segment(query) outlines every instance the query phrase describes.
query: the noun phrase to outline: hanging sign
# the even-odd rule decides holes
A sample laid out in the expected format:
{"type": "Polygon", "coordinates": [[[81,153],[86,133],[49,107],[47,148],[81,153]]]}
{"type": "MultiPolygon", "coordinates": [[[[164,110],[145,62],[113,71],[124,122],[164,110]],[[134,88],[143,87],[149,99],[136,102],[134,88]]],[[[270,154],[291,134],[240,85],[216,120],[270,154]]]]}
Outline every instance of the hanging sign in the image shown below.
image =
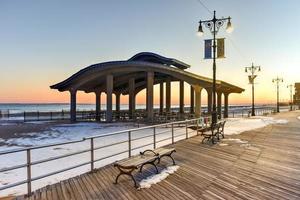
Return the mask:
{"type": "Polygon", "coordinates": [[[225,46],[224,48],[225,44],[225,38],[221,38],[217,39],[217,58],[225,58],[225,46]]]}
{"type": "Polygon", "coordinates": [[[205,40],[205,47],[204,45],[205,50],[204,48],[205,52],[204,59],[212,59],[212,39],[207,39],[209,40],[205,40]]]}
{"type": "Polygon", "coordinates": [[[254,79],[258,76],[256,75],[250,75],[248,76],[249,82],[249,84],[253,84],[254,83],[254,79]]]}

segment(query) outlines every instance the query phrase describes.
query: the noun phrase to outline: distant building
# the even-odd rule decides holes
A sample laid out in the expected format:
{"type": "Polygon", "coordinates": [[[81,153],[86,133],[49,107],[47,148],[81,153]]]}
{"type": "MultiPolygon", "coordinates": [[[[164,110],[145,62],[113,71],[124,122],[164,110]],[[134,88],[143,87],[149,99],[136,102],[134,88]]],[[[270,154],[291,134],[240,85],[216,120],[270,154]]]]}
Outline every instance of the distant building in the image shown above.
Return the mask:
{"type": "Polygon", "coordinates": [[[295,104],[300,106],[300,83],[295,83],[295,93],[293,97],[293,101],[294,103],[295,104]]]}

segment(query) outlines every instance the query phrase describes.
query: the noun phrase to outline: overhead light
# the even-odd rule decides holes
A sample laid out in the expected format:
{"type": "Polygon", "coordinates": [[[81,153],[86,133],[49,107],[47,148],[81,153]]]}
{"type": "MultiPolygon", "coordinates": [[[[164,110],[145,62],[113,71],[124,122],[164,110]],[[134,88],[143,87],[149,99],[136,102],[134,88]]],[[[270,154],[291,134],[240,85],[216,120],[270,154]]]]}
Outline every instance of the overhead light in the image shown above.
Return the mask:
{"type": "Polygon", "coordinates": [[[203,34],[202,24],[200,20],[197,34],[198,36],[202,36],[203,34]]]}
{"type": "Polygon", "coordinates": [[[226,29],[226,32],[231,33],[234,29],[231,23],[231,19],[229,16],[228,21],[226,29]]]}

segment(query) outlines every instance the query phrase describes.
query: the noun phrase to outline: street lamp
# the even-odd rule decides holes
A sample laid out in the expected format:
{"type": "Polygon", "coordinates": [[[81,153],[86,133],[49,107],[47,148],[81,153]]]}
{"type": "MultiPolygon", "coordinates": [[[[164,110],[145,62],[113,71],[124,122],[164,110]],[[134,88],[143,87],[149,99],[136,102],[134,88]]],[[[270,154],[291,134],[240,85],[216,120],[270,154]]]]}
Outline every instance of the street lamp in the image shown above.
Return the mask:
{"type": "Polygon", "coordinates": [[[251,116],[255,116],[255,112],[254,97],[254,79],[258,76],[254,73],[257,71],[259,72],[261,71],[261,67],[259,66],[254,66],[253,62],[251,67],[245,67],[245,71],[247,74],[249,70],[251,75],[249,75],[249,83],[252,84],[252,109],[251,116]]]}
{"type": "Polygon", "coordinates": [[[291,89],[290,90],[290,111],[294,110],[293,109],[293,84],[289,84],[291,85],[287,85],[287,88],[291,89]]]}
{"type": "Polygon", "coordinates": [[[198,35],[201,36],[203,35],[203,31],[202,24],[204,24],[206,28],[208,28],[212,34],[213,36],[213,80],[212,91],[213,103],[212,120],[212,124],[215,124],[217,121],[216,101],[216,35],[220,28],[227,20],[227,24],[226,31],[228,32],[232,32],[233,30],[233,28],[231,22],[231,17],[225,18],[216,19],[216,11],[214,11],[214,14],[213,19],[209,20],[201,21],[200,19],[198,30],[198,35]]]}
{"type": "Polygon", "coordinates": [[[278,77],[277,75],[277,78],[273,79],[272,82],[277,84],[277,113],[279,113],[280,112],[279,107],[279,83],[284,81],[283,80],[283,79],[278,77]]]}

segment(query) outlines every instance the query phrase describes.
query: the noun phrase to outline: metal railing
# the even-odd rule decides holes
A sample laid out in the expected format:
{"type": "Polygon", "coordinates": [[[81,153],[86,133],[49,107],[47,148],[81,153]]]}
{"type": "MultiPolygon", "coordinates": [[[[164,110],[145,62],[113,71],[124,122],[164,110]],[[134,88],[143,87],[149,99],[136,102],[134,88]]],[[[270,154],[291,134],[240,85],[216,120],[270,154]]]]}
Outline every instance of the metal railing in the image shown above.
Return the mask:
{"type": "Polygon", "coordinates": [[[26,152],[26,163],[2,168],[0,170],[0,174],[6,172],[23,168],[26,168],[26,179],[7,185],[0,187],[0,191],[22,185],[27,184],[27,195],[31,195],[32,191],[32,182],[77,168],[88,165],[90,165],[90,171],[95,170],[95,163],[106,159],[115,157],[113,160],[103,164],[108,164],[120,159],[120,154],[122,158],[130,157],[137,154],[144,149],[154,149],[158,147],[170,144],[174,144],[175,142],[183,139],[187,139],[198,134],[196,128],[204,121],[210,121],[202,117],[200,118],[162,124],[127,130],[120,131],[109,134],[86,137],[80,140],[32,147],[28,148],[24,148],[5,151],[0,151],[0,160],[2,155],[14,155],[21,152],[26,152]],[[81,163],[33,177],[32,174],[32,167],[39,164],[46,163],[68,157],[77,156],[85,153],[89,153],[89,159],[81,163]],[[84,145],[83,142],[88,142],[88,146],[82,150],[61,155],[41,159],[33,161],[32,156],[32,152],[51,147],[56,147],[64,145],[84,145]],[[97,150],[102,150],[111,147],[115,147],[126,144],[127,143],[127,149],[112,153],[108,155],[101,155],[97,157],[97,150]],[[109,143],[98,145],[100,139],[101,143],[104,139],[112,136],[121,140],[115,142],[111,139],[109,143]]]}

